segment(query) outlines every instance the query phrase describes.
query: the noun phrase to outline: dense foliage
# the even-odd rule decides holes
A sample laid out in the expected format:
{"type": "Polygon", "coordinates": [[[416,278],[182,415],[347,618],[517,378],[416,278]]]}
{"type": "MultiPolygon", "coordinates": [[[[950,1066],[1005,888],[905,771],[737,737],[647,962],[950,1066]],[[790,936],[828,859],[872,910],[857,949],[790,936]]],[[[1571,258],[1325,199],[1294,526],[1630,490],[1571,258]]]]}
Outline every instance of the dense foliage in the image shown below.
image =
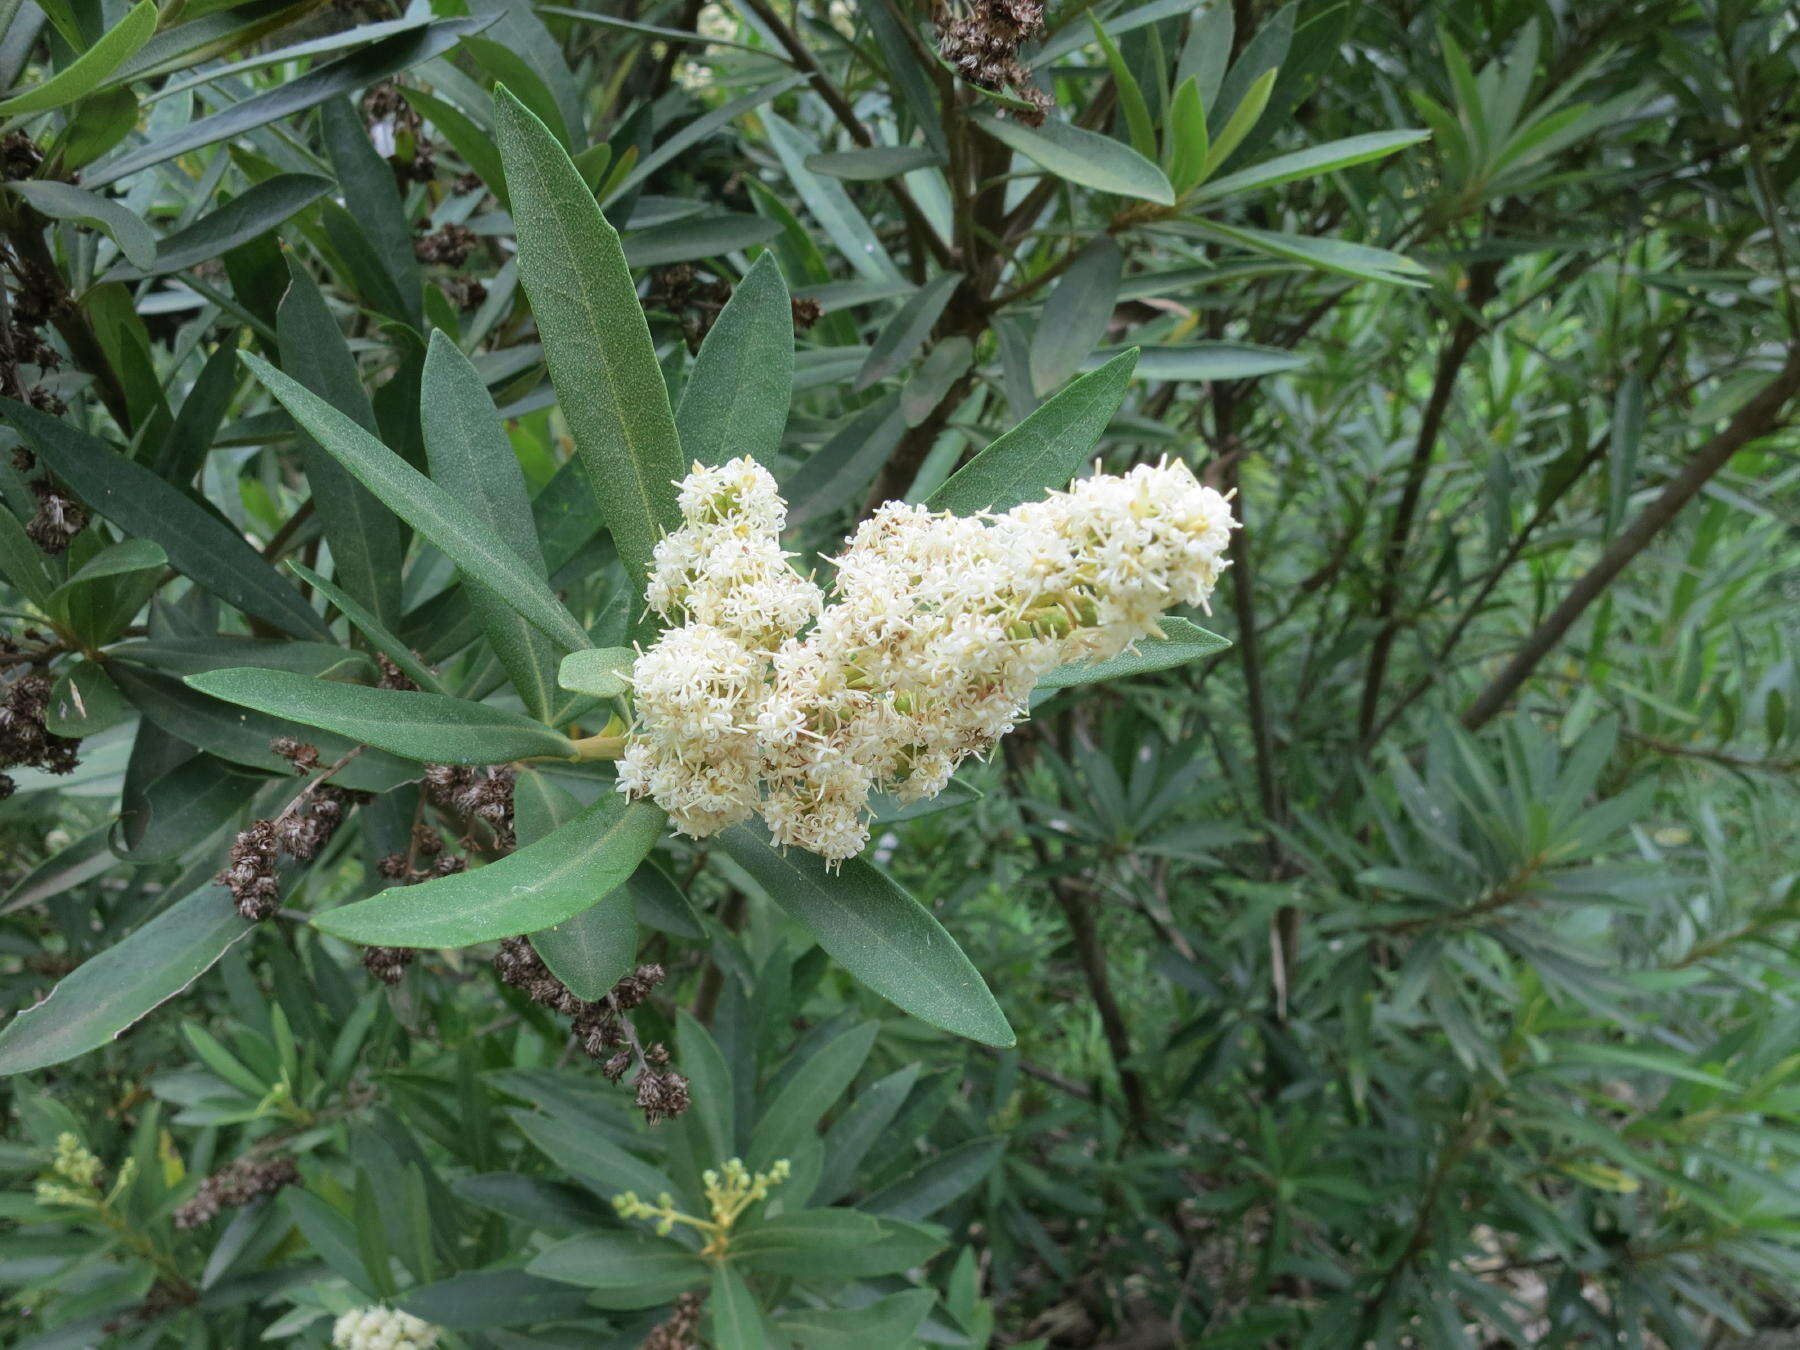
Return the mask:
{"type": "MultiPolygon", "coordinates": [[[[1800,1316],[1800,18],[1771,0],[5,0],[0,4],[0,1344],[165,1347],[1722,1346],[1800,1316]],[[699,621],[664,582],[679,529],[695,569],[767,472],[786,506],[779,550],[826,586],[857,527],[886,501],[949,512],[974,573],[989,531],[1086,474],[1228,496],[1237,526],[1209,613],[1185,605],[1113,651],[1127,607],[1094,537],[1063,560],[1085,580],[995,619],[1017,691],[980,658],[898,691],[853,642],[829,710],[793,713],[821,746],[873,702],[889,720],[863,818],[829,833],[784,832],[765,746],[715,819],[644,787],[631,746],[680,700],[679,660],[661,703],[639,655],[699,621]],[[1031,705],[923,764],[931,692],[1031,705]],[[744,486],[678,497],[676,480],[730,470],[744,486]]],[[[958,560],[896,603],[908,662],[963,630],[958,560]]],[[[686,768],[704,777],[744,720],[715,719],[686,768]]]]}

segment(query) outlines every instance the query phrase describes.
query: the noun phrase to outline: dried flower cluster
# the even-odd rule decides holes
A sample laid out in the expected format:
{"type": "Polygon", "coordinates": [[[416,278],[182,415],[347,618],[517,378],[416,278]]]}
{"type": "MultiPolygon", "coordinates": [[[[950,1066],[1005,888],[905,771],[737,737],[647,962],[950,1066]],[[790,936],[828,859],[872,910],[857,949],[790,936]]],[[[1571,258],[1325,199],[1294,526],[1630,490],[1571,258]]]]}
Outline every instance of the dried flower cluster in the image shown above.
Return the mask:
{"type": "Polygon", "coordinates": [[[177,1208],[172,1215],[175,1227],[184,1230],[196,1228],[212,1221],[226,1208],[239,1208],[299,1181],[299,1174],[293,1159],[284,1157],[263,1159],[247,1156],[238,1159],[203,1180],[194,1196],[177,1208]]]}
{"type": "Polygon", "coordinates": [[[430,1350],[438,1344],[439,1329],[413,1315],[383,1306],[374,1306],[345,1312],[335,1322],[331,1342],[335,1350],[430,1350]]]}
{"type": "Polygon", "coordinates": [[[436,175],[435,148],[423,132],[423,120],[393,81],[385,81],[372,86],[363,99],[362,109],[369,134],[377,149],[387,159],[403,194],[409,182],[429,182],[436,175]]]}
{"type": "Polygon", "coordinates": [[[941,2],[934,6],[933,21],[938,33],[940,56],[970,83],[994,92],[1009,90],[1031,108],[1016,110],[1019,120],[1033,126],[1040,125],[1055,102],[1033,81],[1030,71],[1017,59],[1021,47],[1044,32],[1044,8],[1041,0],[972,0],[963,8],[941,2]]]}
{"type": "Polygon", "coordinates": [[[481,768],[459,765],[428,765],[422,780],[423,793],[433,805],[469,823],[482,822],[491,832],[498,852],[510,852],[515,846],[513,827],[513,790],[516,772],[505,765],[481,768]]]}
{"type": "Polygon", "coordinates": [[[1157,632],[1157,618],[1173,604],[1205,604],[1223,567],[1233,521],[1228,502],[1179,463],[1141,465],[1122,476],[1098,475],[1008,512],[967,518],[889,502],[861,526],[839,559],[831,604],[792,569],[777,543],[785,509],[766,470],[744,458],[718,468],[696,468],[680,486],[685,525],[659,543],[647,599],[674,624],[633,664],[634,734],[619,765],[619,790],[656,800],[684,833],[704,837],[759,812],[775,839],[841,861],[867,843],[870,796],[885,791],[907,802],[936,795],[965,757],[985,753],[1024,716],[1038,678],[1066,663],[1107,659],[1157,632]]]}
{"type": "MultiPolygon", "coordinates": [[[[48,732],[45,723],[52,687],[48,675],[32,672],[18,676],[8,685],[0,685],[0,770],[20,766],[37,767],[58,775],[68,774],[76,767],[79,741],[48,732]]],[[[14,779],[0,771],[0,801],[11,796],[15,786],[14,779]]],[[[11,644],[0,641],[0,653],[9,650],[11,644]]]]}
{"type": "Polygon", "coordinates": [[[632,1081],[635,1103],[651,1125],[683,1113],[690,1103],[688,1079],[670,1068],[670,1054],[660,1041],[644,1047],[626,1013],[639,1006],[664,979],[664,968],[655,964],[642,965],[619,981],[604,999],[591,1001],[579,998],[549,970],[526,937],[505,938],[493,962],[502,981],[518,989],[534,1002],[569,1018],[579,1045],[589,1057],[601,1063],[603,1076],[617,1084],[635,1064],[638,1070],[632,1081]]]}
{"type": "Polygon", "coordinates": [[[668,1318],[656,1325],[640,1344],[640,1350],[694,1350],[704,1299],[696,1291],[681,1294],[675,1301],[674,1310],[668,1318]]]}
{"type": "MultiPolygon", "coordinates": [[[[230,890],[240,915],[255,923],[273,916],[279,906],[279,861],[282,853],[300,862],[312,859],[336,833],[349,807],[366,796],[325,782],[322,774],[275,818],[255,820],[233,839],[226,866],[214,879],[230,890]]],[[[270,740],[271,752],[289,761],[298,772],[310,772],[318,766],[318,749],[289,737],[277,737],[270,740]]]]}

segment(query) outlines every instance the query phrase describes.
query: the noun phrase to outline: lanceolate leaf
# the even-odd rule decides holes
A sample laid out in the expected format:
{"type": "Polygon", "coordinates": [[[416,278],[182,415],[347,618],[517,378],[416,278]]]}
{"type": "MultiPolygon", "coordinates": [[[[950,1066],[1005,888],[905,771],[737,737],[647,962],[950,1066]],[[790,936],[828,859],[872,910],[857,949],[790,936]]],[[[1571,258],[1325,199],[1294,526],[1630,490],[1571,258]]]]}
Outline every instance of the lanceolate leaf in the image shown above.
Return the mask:
{"type": "Polygon", "coordinates": [[[718,1263],[713,1270],[709,1306],[712,1322],[713,1340],[719,1350],[765,1350],[768,1343],[764,1333],[758,1302],[741,1274],[730,1263],[718,1263]]]}
{"type": "Polygon", "coordinates": [[[764,465],[772,465],[780,447],[792,393],[794,354],[792,303],[775,255],[765,252],[738,285],[706,336],[682,394],[676,418],[683,461],[714,465],[748,454],[764,465]]]}
{"type": "Polygon", "coordinates": [[[1266,188],[1297,179],[1316,176],[1379,158],[1427,139],[1430,132],[1406,129],[1350,137],[1277,157],[1238,172],[1214,180],[1201,186],[1190,200],[1194,202],[1216,200],[1248,191],[1266,188]]]}
{"type": "Polygon", "coordinates": [[[593,482],[601,513],[634,586],[642,590],[657,539],[680,524],[674,485],[683,471],[679,439],[645,317],[618,238],[570,158],[546,126],[502,87],[495,100],[496,131],[506,169],[518,242],[518,273],[530,299],[561,408],[593,482]]]}
{"type": "Polygon", "coordinates": [[[122,254],[134,265],[147,268],[155,258],[156,237],[141,218],[118,201],[65,183],[48,181],[19,180],[6,183],[8,189],[21,196],[43,215],[53,219],[75,221],[104,231],[117,243],[122,254]]]}
{"type": "Polygon", "coordinates": [[[1010,1047],[1016,1040],[1001,1011],[979,974],[941,924],[884,873],[860,859],[849,859],[834,873],[820,857],[799,850],[777,851],[760,831],[740,824],[718,836],[725,849],[780,906],[808,927],[826,951],[860,981],[907,1012],[935,1026],[987,1044],[1010,1047]]]}
{"type": "Polygon", "coordinates": [[[26,1072],[62,1062],[102,1046],[165,1001],[179,993],[214,964],[228,948],[254,929],[238,914],[227,890],[210,884],[193,893],[65,977],[44,1000],[16,1015],[0,1033],[0,1075],[26,1072]]]}
{"type": "Polygon", "coordinates": [[[0,416],[4,416],[84,502],[130,534],[160,543],[172,566],[227,603],[296,637],[330,637],[321,618],[239,533],[189,496],[105,443],[60,420],[9,400],[0,400],[0,416]]]}
{"type": "Polygon", "coordinates": [[[1145,200],[1167,206],[1175,203],[1175,192],[1162,170],[1130,147],[1110,138],[1051,117],[1038,129],[990,114],[976,114],[975,121],[991,136],[1061,179],[1101,191],[1145,200]]]}
{"type": "MultiPolygon", "coordinates": [[[[600,1000],[630,969],[637,948],[637,932],[633,887],[629,883],[614,887],[600,902],[561,922],[532,933],[530,942],[553,974],[581,999],[600,1000]]],[[[574,796],[539,772],[529,771],[519,774],[514,787],[515,828],[520,844],[528,846],[546,837],[581,813],[581,806],[574,796]]]]}
{"type": "Polygon", "coordinates": [[[1056,689],[1137,675],[1174,667],[1224,650],[1231,646],[1229,640],[1205,630],[1182,618],[1168,615],[1159,622],[1164,635],[1163,640],[1141,639],[1134,650],[1108,660],[1089,664],[1076,663],[1063,666],[1038,679],[1037,689],[1056,689]]]}
{"type": "Polygon", "coordinates": [[[355,422],[253,353],[242,358],[302,427],[388,507],[452,559],[461,569],[510,599],[519,612],[543,632],[569,649],[591,646],[586,633],[538,576],[465,506],[389,450],[355,422]]]}
{"type": "Polygon", "coordinates": [[[384,689],[312,678],[290,672],[246,667],[221,670],[188,677],[187,684],[216,698],[327,730],[422,763],[493,764],[534,757],[573,759],[577,753],[570,739],[519,713],[428,692],[384,689]]]}
{"type": "MultiPolygon", "coordinates": [[[[481,375],[442,330],[433,330],[421,386],[421,422],[432,480],[465,504],[539,577],[548,577],[522,471],[481,375]]],[[[556,703],[557,648],[521,617],[505,595],[474,581],[468,581],[468,592],[490,641],[527,710],[541,720],[549,720],[556,703]]]]}
{"type": "Polygon", "coordinates": [[[535,931],[562,922],[603,899],[615,887],[624,883],[661,835],[664,814],[646,802],[629,803],[611,792],[545,839],[479,869],[408,887],[392,888],[368,900],[325,912],[313,919],[316,926],[333,935],[360,943],[412,947],[459,947],[535,931]]]}
{"type": "Polygon", "coordinates": [[[158,10],[152,0],[142,0],[96,42],[61,71],[42,83],[0,103],[0,116],[13,116],[50,110],[75,102],[93,90],[155,34],[158,10]]]}
{"type": "Polygon", "coordinates": [[[182,270],[214,258],[257,238],[282,224],[333,188],[332,180],[318,175],[282,174],[259,182],[193,223],[161,239],[151,263],[111,269],[109,279],[130,280],[182,270]]]}
{"type": "Polygon", "coordinates": [[[1100,368],[1079,378],[975,456],[927,499],[928,506],[962,515],[1005,510],[1064,486],[1080,471],[1121,402],[1139,356],[1136,348],[1114,357],[1100,368]]]}
{"type": "Polygon", "coordinates": [[[450,19],[413,31],[400,33],[192,123],[180,130],[106,163],[84,181],[88,188],[98,187],[194,150],[245,134],[267,124],[306,110],[333,97],[361,90],[391,74],[448,51],[466,34],[477,32],[495,22],[495,14],[482,17],[450,19]]]}

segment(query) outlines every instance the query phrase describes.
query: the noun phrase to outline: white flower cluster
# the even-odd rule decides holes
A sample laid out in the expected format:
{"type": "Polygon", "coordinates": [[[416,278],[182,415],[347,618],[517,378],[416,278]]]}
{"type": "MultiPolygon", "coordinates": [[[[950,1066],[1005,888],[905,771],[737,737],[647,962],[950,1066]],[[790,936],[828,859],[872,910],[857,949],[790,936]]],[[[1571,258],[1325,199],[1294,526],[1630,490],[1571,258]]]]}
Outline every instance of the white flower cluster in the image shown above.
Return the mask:
{"type": "Polygon", "coordinates": [[[1067,662],[1107,659],[1157,631],[1156,620],[1170,605],[1205,604],[1223,566],[1233,522],[1228,502],[1179,463],[1138,466],[1123,476],[1099,475],[1007,512],[966,519],[892,501],[862,524],[839,559],[831,605],[822,608],[818,589],[793,573],[776,542],[783,512],[772,479],[748,459],[714,470],[698,469],[682,484],[683,528],[659,545],[650,600],[666,618],[687,618],[639,657],[633,671],[637,726],[619,773],[622,791],[653,797],[686,833],[703,836],[760,812],[775,839],[838,860],[857,854],[868,839],[868,797],[884,791],[908,802],[937,794],[964,757],[984,753],[1024,716],[1037,678],[1067,662]],[[713,563],[713,540],[766,539],[751,567],[745,550],[727,549],[713,563]]]}
{"type": "Polygon", "coordinates": [[[439,1329],[413,1315],[381,1306],[373,1306],[344,1313],[335,1322],[331,1344],[339,1350],[430,1350],[438,1343],[439,1329]]]}

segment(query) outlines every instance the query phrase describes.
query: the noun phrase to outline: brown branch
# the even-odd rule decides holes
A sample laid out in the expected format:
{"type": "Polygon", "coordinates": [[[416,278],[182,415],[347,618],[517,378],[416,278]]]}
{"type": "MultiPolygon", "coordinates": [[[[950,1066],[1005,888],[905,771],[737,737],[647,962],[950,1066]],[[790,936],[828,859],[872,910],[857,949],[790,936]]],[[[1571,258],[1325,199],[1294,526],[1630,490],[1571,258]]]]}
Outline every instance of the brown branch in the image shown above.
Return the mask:
{"type": "Polygon", "coordinates": [[[1372,643],[1363,686],[1358,719],[1358,740],[1367,745],[1374,727],[1390,654],[1400,628],[1398,608],[1407,554],[1424,486],[1458,377],[1483,328],[1480,312],[1494,292],[1500,263],[1492,261],[1477,264],[1470,270],[1466,308],[1440,351],[1431,393],[1423,412],[1401,497],[1391,522],[1382,557],[1382,569],[1375,609],[1379,628],[1372,643]]]}
{"type": "Polygon", "coordinates": [[[1786,407],[1800,390],[1800,343],[1795,344],[1778,374],[1738,410],[1727,426],[1711,439],[1651,504],[1629,523],[1526,640],[1512,659],[1462,714],[1462,724],[1471,730],[1482,726],[1504,708],[1541,660],[1558,645],[1586,609],[1738,451],[1783,424],[1786,407]]]}

